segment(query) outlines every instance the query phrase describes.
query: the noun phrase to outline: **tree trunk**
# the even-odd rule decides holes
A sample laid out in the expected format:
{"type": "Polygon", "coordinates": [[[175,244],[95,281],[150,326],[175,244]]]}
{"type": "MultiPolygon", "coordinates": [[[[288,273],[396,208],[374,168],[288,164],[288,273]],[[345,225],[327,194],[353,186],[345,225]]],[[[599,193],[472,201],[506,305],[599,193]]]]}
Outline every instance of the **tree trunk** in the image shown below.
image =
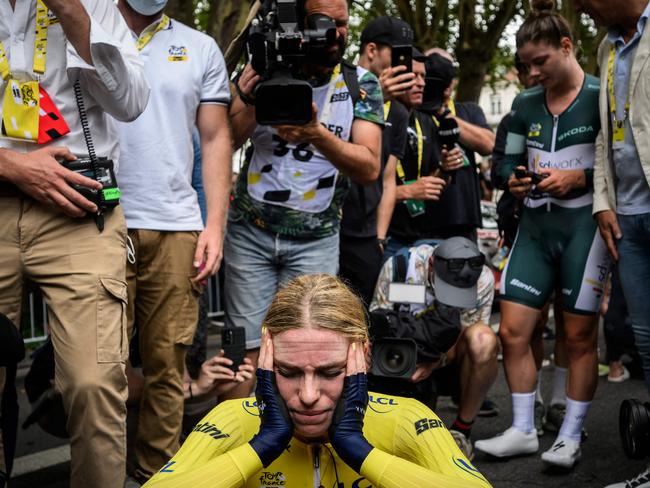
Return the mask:
{"type": "Polygon", "coordinates": [[[215,38],[220,48],[225,51],[229,44],[244,26],[247,17],[250,9],[250,4],[249,0],[219,0],[210,2],[210,6],[206,31],[210,35],[215,38]]]}
{"type": "MultiPolygon", "coordinates": [[[[461,0],[459,4],[458,20],[460,25],[456,54],[459,65],[459,82],[456,97],[459,101],[478,101],[485,79],[491,59],[496,51],[500,40],[505,28],[513,18],[519,6],[520,0],[503,0],[494,3],[493,13],[489,19],[480,19],[481,14],[477,12],[477,0],[461,0]]],[[[484,2],[482,6],[485,12],[488,2],[484,2]]]]}
{"type": "Polygon", "coordinates": [[[172,18],[177,20],[191,27],[195,27],[194,21],[195,17],[195,8],[193,0],[169,0],[165,9],[165,13],[172,18]]]}

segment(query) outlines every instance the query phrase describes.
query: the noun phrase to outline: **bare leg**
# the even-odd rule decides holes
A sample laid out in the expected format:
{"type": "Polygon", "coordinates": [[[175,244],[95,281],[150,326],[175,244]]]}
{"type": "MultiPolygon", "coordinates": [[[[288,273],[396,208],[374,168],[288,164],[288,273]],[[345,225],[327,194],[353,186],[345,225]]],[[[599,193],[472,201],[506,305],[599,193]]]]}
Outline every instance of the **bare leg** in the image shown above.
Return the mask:
{"type": "Polygon", "coordinates": [[[543,331],[548,319],[549,307],[549,303],[547,303],[541,311],[540,318],[535,327],[531,340],[531,347],[534,358],[537,371],[541,370],[544,356],[543,331]]]}
{"type": "Polygon", "coordinates": [[[598,332],[596,315],[581,315],[565,312],[564,317],[566,324],[566,346],[569,363],[569,368],[567,393],[569,398],[579,401],[591,401],[595,393],[597,382],[597,367],[598,363],[597,346],[597,340],[598,332]]]}
{"type": "Polygon", "coordinates": [[[501,313],[500,336],[503,348],[504,367],[509,388],[512,393],[528,393],[535,390],[537,378],[537,372],[535,362],[530,343],[534,329],[540,317],[540,311],[536,309],[513,302],[503,301],[501,305],[501,313]]]}
{"type": "MultiPolygon", "coordinates": [[[[255,387],[255,375],[250,380],[246,380],[231,390],[224,394],[219,396],[218,401],[219,402],[232,399],[245,398],[250,396],[255,387]]],[[[259,355],[259,347],[258,349],[248,350],[245,356],[252,360],[253,367],[256,369],[259,355]]]]}
{"type": "Polygon", "coordinates": [[[556,337],[554,349],[554,361],[556,366],[564,368],[568,368],[569,364],[569,360],[566,343],[565,322],[565,318],[562,310],[562,298],[557,296],[554,303],[555,331],[555,337],[556,337]]]}
{"type": "Polygon", "coordinates": [[[456,351],[456,360],[460,361],[461,396],[458,415],[462,419],[469,422],[474,420],[488,391],[496,379],[498,371],[497,352],[497,339],[491,328],[485,324],[479,323],[464,329],[456,351]]]}

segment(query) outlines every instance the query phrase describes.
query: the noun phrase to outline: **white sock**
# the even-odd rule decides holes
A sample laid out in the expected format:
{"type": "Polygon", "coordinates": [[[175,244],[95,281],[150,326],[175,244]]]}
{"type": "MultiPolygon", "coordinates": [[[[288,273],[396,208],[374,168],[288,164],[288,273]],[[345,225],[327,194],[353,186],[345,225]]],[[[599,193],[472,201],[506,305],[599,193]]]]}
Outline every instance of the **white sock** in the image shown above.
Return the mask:
{"type": "Polygon", "coordinates": [[[543,399],[541,391],[541,371],[540,369],[537,373],[537,384],[535,394],[535,402],[539,402],[543,404],[543,399]]]}
{"type": "Polygon", "coordinates": [[[534,428],[534,412],[535,392],[528,393],[512,393],[511,395],[513,408],[513,427],[527,434],[532,432],[534,428]]]}
{"type": "Polygon", "coordinates": [[[550,405],[561,405],[565,406],[567,404],[566,389],[566,383],[567,369],[560,367],[556,365],[554,369],[553,384],[552,395],[550,405]]]}
{"type": "Polygon", "coordinates": [[[567,397],[566,412],[558,437],[565,437],[575,442],[580,442],[582,428],[591,402],[586,402],[573,400],[567,397]]]}

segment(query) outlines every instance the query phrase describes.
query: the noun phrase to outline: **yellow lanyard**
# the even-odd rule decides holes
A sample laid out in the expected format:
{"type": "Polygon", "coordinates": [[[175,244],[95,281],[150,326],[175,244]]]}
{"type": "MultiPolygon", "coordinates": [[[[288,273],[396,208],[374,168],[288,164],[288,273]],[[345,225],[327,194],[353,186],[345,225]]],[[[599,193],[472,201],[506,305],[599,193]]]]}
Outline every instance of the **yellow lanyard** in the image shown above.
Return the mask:
{"type": "Polygon", "coordinates": [[[448,107],[453,117],[454,116],[455,118],[456,114],[456,109],[454,101],[451,97],[448,102],[448,107]]]}
{"type": "Polygon", "coordinates": [[[391,105],[391,101],[387,101],[384,105],[384,120],[386,121],[388,117],[388,115],[390,111],[391,105]]]}
{"type": "MultiPolygon", "coordinates": [[[[421,174],[421,170],[423,159],[423,135],[421,125],[416,115],[415,118],[415,126],[417,134],[418,154],[418,167],[417,178],[420,178],[421,174]]],[[[402,180],[405,180],[405,172],[402,165],[402,162],[398,159],[396,167],[398,175],[402,180]]]]}
{"type": "Polygon", "coordinates": [[[137,39],[136,46],[140,52],[152,39],[156,34],[162,30],[166,29],[169,25],[171,19],[164,13],[161,20],[155,29],[145,32],[142,36],[137,39]]]}
{"type": "Polygon", "coordinates": [[[610,110],[612,114],[615,126],[620,127],[622,126],[629,113],[630,106],[629,91],[628,93],[626,102],[624,115],[622,120],[617,120],[616,109],[617,109],[615,92],[614,87],[614,74],[616,50],[615,45],[610,45],[610,51],[608,61],[608,89],[610,100],[610,110]]]}
{"type": "MultiPolygon", "coordinates": [[[[49,24],[48,9],[42,0],[37,0],[36,13],[36,22],[34,48],[33,70],[37,75],[41,75],[45,74],[47,49],[47,35],[49,24]]],[[[11,76],[9,63],[3,43],[0,40],[0,74],[5,81],[11,76]]]]}

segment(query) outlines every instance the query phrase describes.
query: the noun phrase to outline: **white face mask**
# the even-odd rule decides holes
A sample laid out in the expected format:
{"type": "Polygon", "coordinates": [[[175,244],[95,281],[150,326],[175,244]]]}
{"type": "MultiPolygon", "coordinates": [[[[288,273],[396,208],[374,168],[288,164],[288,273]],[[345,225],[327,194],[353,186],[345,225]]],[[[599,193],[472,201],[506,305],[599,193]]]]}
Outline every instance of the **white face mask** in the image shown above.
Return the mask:
{"type": "Polygon", "coordinates": [[[149,16],[157,13],[164,9],[167,3],[167,0],[126,0],[130,7],[138,13],[142,15],[149,16]]]}

